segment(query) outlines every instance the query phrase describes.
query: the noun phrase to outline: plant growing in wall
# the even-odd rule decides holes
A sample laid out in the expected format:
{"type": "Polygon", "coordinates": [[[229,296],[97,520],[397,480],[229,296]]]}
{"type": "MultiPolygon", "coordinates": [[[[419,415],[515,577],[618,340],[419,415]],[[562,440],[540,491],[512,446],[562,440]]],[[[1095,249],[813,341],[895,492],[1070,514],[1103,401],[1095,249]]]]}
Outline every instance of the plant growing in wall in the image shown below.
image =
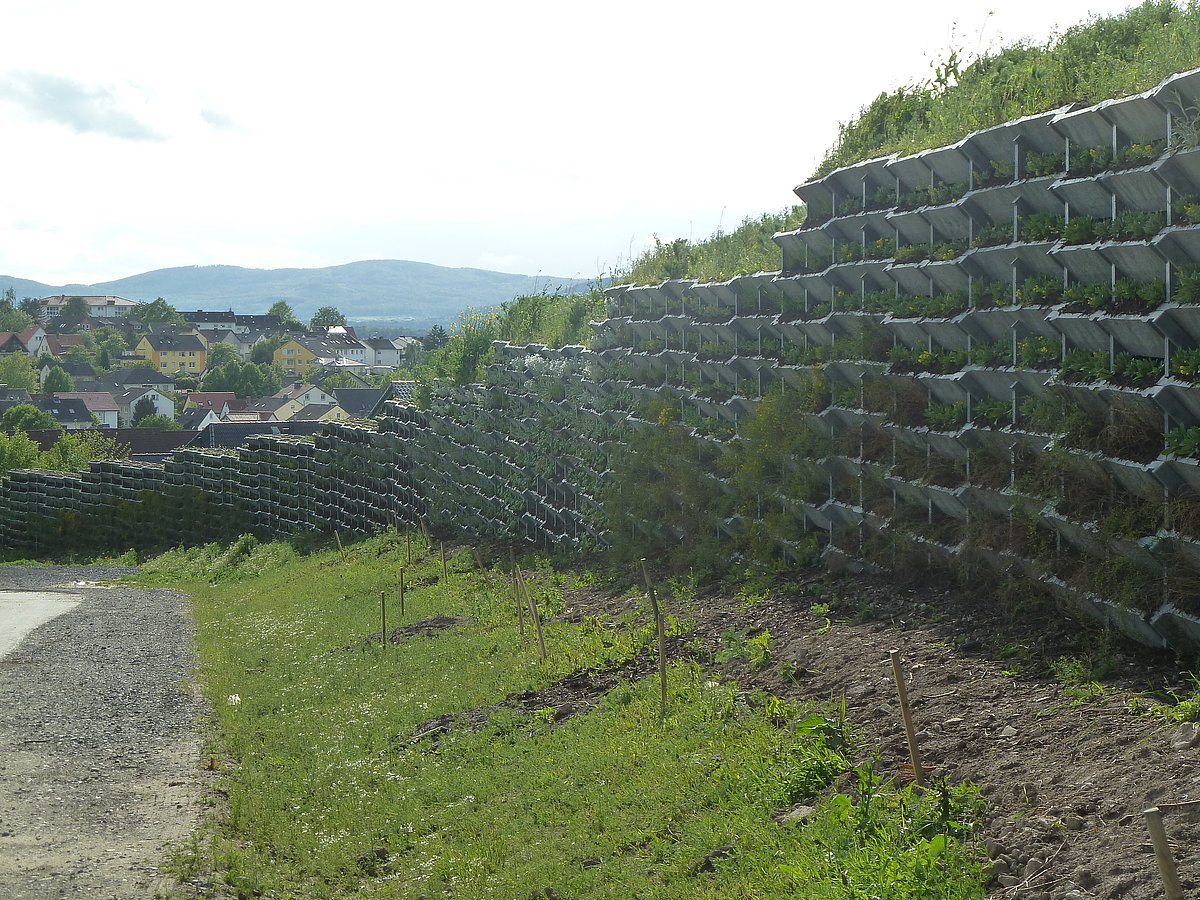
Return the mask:
{"type": "Polygon", "coordinates": [[[837,245],[835,256],[836,262],[840,264],[849,263],[861,260],[863,257],[863,248],[857,244],[848,242],[837,245]]]}
{"type": "Polygon", "coordinates": [[[930,258],[933,250],[929,244],[910,244],[912,245],[896,246],[895,259],[898,264],[909,264],[923,261],[930,258]]]}
{"type": "Polygon", "coordinates": [[[962,427],[966,420],[964,402],[954,402],[952,403],[936,403],[929,406],[925,412],[925,422],[931,430],[942,431],[955,431],[962,427]]]}
{"type": "Polygon", "coordinates": [[[969,362],[976,366],[993,368],[1008,367],[1012,365],[1012,346],[1010,341],[1001,340],[994,342],[978,342],[973,344],[969,353],[969,362]]]}
{"type": "Polygon", "coordinates": [[[1019,367],[1036,370],[1044,370],[1058,368],[1060,347],[1057,342],[1044,336],[1034,334],[1017,343],[1017,359],[1019,367]]]}
{"type": "Polygon", "coordinates": [[[931,254],[932,258],[937,261],[948,261],[954,259],[963,253],[967,248],[967,243],[965,239],[939,243],[934,245],[931,254]]]}
{"type": "Polygon", "coordinates": [[[1062,150],[1055,153],[1040,153],[1031,151],[1026,154],[1025,163],[1025,171],[1026,177],[1040,177],[1063,174],[1065,162],[1065,155],[1062,150]]]}
{"type": "Polygon", "coordinates": [[[1106,380],[1110,383],[1125,387],[1140,388],[1148,387],[1157,382],[1162,373],[1163,365],[1161,360],[1151,357],[1138,357],[1124,352],[1116,355],[1111,370],[1106,380]]]}
{"type": "Polygon", "coordinates": [[[972,247],[981,248],[1004,245],[1012,242],[1013,232],[1011,222],[998,222],[976,230],[972,243],[972,247]]]}
{"type": "Polygon", "coordinates": [[[1167,454],[1192,458],[1200,458],[1200,426],[1180,426],[1167,433],[1164,440],[1165,450],[1167,454]]]}
{"type": "Polygon", "coordinates": [[[1200,349],[1175,350],[1170,359],[1170,372],[1172,376],[1180,380],[1192,383],[1200,381],[1200,349]]]}
{"type": "Polygon", "coordinates": [[[989,427],[997,427],[1010,422],[1012,410],[1010,403],[1003,400],[992,398],[987,398],[976,403],[973,408],[974,424],[989,427]]]}
{"type": "Polygon", "coordinates": [[[1139,167],[1152,162],[1160,156],[1166,147],[1166,140],[1157,140],[1148,142],[1134,142],[1118,151],[1113,161],[1112,168],[1118,170],[1139,167]]]}
{"type": "Polygon", "coordinates": [[[1179,226],[1188,226],[1200,224],[1200,197],[1190,196],[1176,200],[1173,206],[1174,218],[1173,224],[1179,226]]]}
{"type": "Polygon", "coordinates": [[[1096,224],[1096,235],[1114,241],[1134,241],[1147,240],[1161,231],[1165,224],[1165,214],[1161,212],[1153,212],[1129,209],[1121,211],[1111,222],[1101,222],[1096,224]]]}
{"type": "Polygon", "coordinates": [[[1043,273],[1026,279],[1017,290],[1017,299],[1020,304],[1030,306],[1044,306],[1055,305],[1062,300],[1064,292],[1063,280],[1061,276],[1047,273],[1043,273]]]}
{"type": "Polygon", "coordinates": [[[1065,224],[1065,216],[1042,212],[1020,218],[1019,231],[1021,239],[1027,242],[1040,242],[1056,240],[1061,237],[1065,224]]]}
{"type": "Polygon", "coordinates": [[[1192,266],[1179,269],[1175,272],[1173,299],[1179,303],[1200,303],[1200,267],[1192,266]]]}
{"type": "Polygon", "coordinates": [[[1086,148],[1072,148],[1069,163],[1068,174],[1074,177],[1094,174],[1108,169],[1114,160],[1111,148],[1104,146],[1086,148]]]}
{"type": "Polygon", "coordinates": [[[1065,224],[1062,235],[1063,240],[1068,244],[1076,245],[1093,242],[1097,238],[1096,221],[1088,216],[1074,216],[1065,224]]]}
{"type": "Polygon", "coordinates": [[[877,240],[868,245],[863,254],[865,258],[873,260],[887,259],[895,256],[896,246],[895,238],[885,237],[877,240]]]}

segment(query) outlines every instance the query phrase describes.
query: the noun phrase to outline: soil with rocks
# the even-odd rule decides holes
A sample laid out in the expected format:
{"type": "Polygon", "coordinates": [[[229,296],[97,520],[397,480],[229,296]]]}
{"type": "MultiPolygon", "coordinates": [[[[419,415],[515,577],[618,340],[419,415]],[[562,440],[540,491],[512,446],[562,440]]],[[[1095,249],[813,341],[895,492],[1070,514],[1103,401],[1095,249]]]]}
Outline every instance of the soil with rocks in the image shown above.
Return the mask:
{"type": "Polygon", "coordinates": [[[0,566],[0,591],[55,591],[80,597],[79,605],[35,629],[0,664],[0,896],[9,900],[80,897],[119,900],[160,896],[172,892],[175,881],[160,870],[171,844],[186,841],[199,819],[197,714],[200,704],[191,687],[196,662],[187,597],[171,591],[95,584],[135,570],[111,566],[0,566]]]}
{"type": "MultiPolygon", "coordinates": [[[[1173,694],[1186,697],[1199,687],[1176,658],[1117,643],[1115,638],[1065,618],[1038,604],[1012,606],[950,584],[903,585],[896,578],[808,573],[750,603],[714,593],[674,602],[671,612],[696,623],[688,642],[674,642],[675,655],[700,653],[716,669],[750,689],[759,688],[788,699],[844,703],[848,720],[862,739],[860,764],[873,759],[879,773],[907,782],[913,773],[889,651],[899,650],[916,726],[921,763],[929,778],[976,784],[987,804],[981,845],[989,860],[989,897],[1079,900],[1092,897],[1137,900],[1165,895],[1142,810],[1200,797],[1200,743],[1196,728],[1148,711],[1173,694]],[[770,661],[737,658],[736,647],[768,630],[770,661]],[[1079,659],[1084,676],[1071,678],[1055,675],[1054,661],[1079,659]],[[1090,675],[1105,671],[1094,686],[1090,675]]],[[[1193,896],[1200,881],[1200,808],[1167,811],[1165,821],[1186,895],[1193,896]]],[[[568,593],[569,616],[627,611],[633,601],[592,588],[568,593]]]]}

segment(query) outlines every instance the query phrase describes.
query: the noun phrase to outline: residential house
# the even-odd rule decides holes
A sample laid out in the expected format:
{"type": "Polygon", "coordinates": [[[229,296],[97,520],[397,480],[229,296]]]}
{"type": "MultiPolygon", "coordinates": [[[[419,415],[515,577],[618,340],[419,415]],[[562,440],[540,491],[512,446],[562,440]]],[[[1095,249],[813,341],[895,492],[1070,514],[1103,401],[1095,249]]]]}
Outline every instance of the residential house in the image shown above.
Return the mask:
{"type": "Polygon", "coordinates": [[[376,415],[379,408],[383,402],[384,392],[375,388],[363,389],[339,389],[332,392],[337,403],[351,418],[370,418],[376,415]]]}
{"type": "Polygon", "coordinates": [[[170,398],[154,388],[142,387],[133,387],[113,395],[118,407],[119,419],[122,427],[126,427],[133,421],[135,409],[140,401],[144,398],[149,399],[153,407],[153,414],[174,418],[174,403],[170,398]]]}
{"type": "Polygon", "coordinates": [[[349,420],[350,416],[336,403],[330,404],[311,404],[301,409],[292,417],[296,420],[326,422],[341,422],[349,420]]]}
{"type": "Polygon", "coordinates": [[[233,331],[240,334],[253,332],[280,333],[281,321],[277,316],[265,315],[235,314],[231,311],[208,312],[201,310],[194,311],[181,311],[180,315],[188,322],[202,329],[216,329],[233,331]]]}
{"type": "Polygon", "coordinates": [[[218,420],[224,420],[231,411],[244,409],[246,405],[245,401],[238,398],[235,392],[206,392],[194,391],[186,394],[184,406],[184,412],[196,408],[207,409],[213,412],[218,420]]]}
{"type": "Polygon", "coordinates": [[[318,359],[317,352],[310,348],[307,343],[292,336],[275,351],[273,358],[274,362],[281,367],[285,375],[296,377],[301,374],[318,359]]]}
{"type": "Polygon", "coordinates": [[[192,432],[200,432],[212,424],[219,423],[221,420],[213,410],[205,407],[192,407],[183,411],[179,416],[179,420],[182,430],[192,432]]]}
{"type": "MultiPolygon", "coordinates": [[[[331,407],[337,405],[334,397],[319,387],[309,384],[297,383],[288,386],[272,397],[252,401],[247,404],[246,412],[256,415],[263,421],[289,421],[307,410],[313,411],[317,407],[331,407]]],[[[346,418],[345,412],[339,407],[343,418],[346,418]]]]}
{"type": "Polygon", "coordinates": [[[57,334],[47,333],[44,338],[44,342],[42,350],[43,355],[48,355],[58,359],[65,357],[71,348],[85,346],[84,337],[79,334],[57,334]]]}
{"type": "Polygon", "coordinates": [[[400,366],[404,359],[404,350],[393,340],[375,336],[361,342],[368,348],[365,360],[370,367],[381,367],[394,369],[400,366]]]}
{"type": "Polygon", "coordinates": [[[21,353],[36,357],[42,354],[46,335],[44,329],[35,325],[27,328],[20,332],[0,332],[0,358],[21,353]]]}
{"type": "MultiPolygon", "coordinates": [[[[113,319],[120,318],[140,305],[138,302],[115,296],[100,296],[88,295],[81,298],[86,302],[89,316],[99,319],[113,319]]],[[[40,299],[45,315],[49,319],[61,316],[63,312],[75,295],[56,295],[40,299]]]]}
{"type": "Polygon", "coordinates": [[[10,408],[17,405],[33,403],[30,393],[26,389],[10,388],[0,383],[0,417],[10,408]]]}
{"type": "Polygon", "coordinates": [[[74,398],[61,398],[57,396],[35,395],[32,400],[33,405],[52,416],[63,429],[73,431],[90,429],[94,427],[92,415],[83,400],[74,398]]]}
{"type": "Polygon", "coordinates": [[[39,371],[39,380],[43,385],[50,370],[56,367],[62,369],[71,378],[76,390],[80,392],[89,392],[99,387],[99,383],[94,369],[90,363],[81,360],[59,359],[50,358],[44,355],[39,371]]]}
{"type": "Polygon", "coordinates": [[[119,409],[116,401],[112,394],[105,392],[58,392],[53,397],[60,399],[74,399],[81,400],[95,419],[101,429],[116,429],[119,424],[119,409]]]}
{"type": "Polygon", "coordinates": [[[103,389],[111,390],[115,393],[134,387],[151,387],[163,392],[174,390],[174,379],[173,375],[143,366],[114,369],[98,379],[103,389]]]}
{"type": "Polygon", "coordinates": [[[309,366],[315,363],[322,366],[351,364],[361,367],[367,366],[368,347],[345,329],[331,330],[322,333],[312,332],[288,340],[275,351],[274,360],[289,375],[299,375],[309,366]]]}
{"type": "Polygon", "coordinates": [[[146,334],[136,347],[135,351],[153,363],[155,368],[164,372],[182,372],[199,375],[206,370],[207,348],[202,338],[194,334],[146,334]]]}

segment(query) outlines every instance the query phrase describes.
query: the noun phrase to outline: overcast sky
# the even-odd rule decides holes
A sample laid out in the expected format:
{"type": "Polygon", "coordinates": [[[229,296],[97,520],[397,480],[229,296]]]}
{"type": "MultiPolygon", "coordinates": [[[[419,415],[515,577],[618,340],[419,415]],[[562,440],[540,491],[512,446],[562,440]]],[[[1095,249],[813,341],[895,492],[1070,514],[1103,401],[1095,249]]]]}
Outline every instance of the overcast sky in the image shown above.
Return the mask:
{"type": "Polygon", "coordinates": [[[596,276],[626,262],[652,238],[700,237],[795,201],[790,189],[811,174],[843,122],[881,91],[926,78],[951,45],[971,51],[1028,36],[1040,40],[1089,16],[1127,9],[1127,2],[1012,0],[993,9],[983,2],[696,2],[622,0],[594,3],[459,0],[453,3],[211,1],[203,3],[42,0],[0,7],[0,123],[6,174],[0,194],[0,274],[55,284],[99,282],[168,266],[222,264],[261,268],[326,266],[365,259],[394,258],[552,276],[596,276]]]}

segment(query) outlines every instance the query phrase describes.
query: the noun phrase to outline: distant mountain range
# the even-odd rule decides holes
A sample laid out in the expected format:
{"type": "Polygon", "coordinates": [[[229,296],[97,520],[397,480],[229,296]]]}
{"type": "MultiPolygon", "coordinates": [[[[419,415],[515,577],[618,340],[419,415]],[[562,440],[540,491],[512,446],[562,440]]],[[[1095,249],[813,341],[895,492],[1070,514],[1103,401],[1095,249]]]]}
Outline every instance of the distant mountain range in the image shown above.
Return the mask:
{"type": "Polygon", "coordinates": [[[290,303],[299,318],[307,320],[321,306],[335,306],[348,318],[412,320],[419,323],[448,323],[467,307],[490,308],[520,295],[558,289],[569,292],[586,288],[586,280],[510,274],[471,268],[453,268],[402,260],[372,260],[322,268],[250,269],[233,266],[199,266],[162,269],[99,284],[51,286],[27,279],[0,276],[0,292],[11,286],[18,298],[61,294],[113,295],[146,302],[161,297],[178,309],[234,310],[241,313],[263,313],[279,299],[290,303]]]}

